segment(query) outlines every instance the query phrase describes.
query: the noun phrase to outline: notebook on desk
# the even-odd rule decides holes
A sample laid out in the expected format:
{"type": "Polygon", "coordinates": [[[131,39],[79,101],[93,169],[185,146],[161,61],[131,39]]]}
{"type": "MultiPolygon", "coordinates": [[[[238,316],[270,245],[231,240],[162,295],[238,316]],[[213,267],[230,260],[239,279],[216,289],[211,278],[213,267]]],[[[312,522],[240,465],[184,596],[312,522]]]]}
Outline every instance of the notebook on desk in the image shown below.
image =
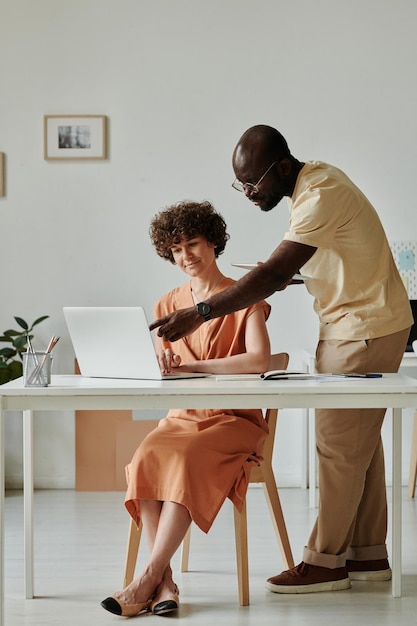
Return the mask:
{"type": "Polygon", "coordinates": [[[200,378],[208,375],[199,373],[185,373],[161,374],[151,334],[145,312],[142,307],[64,307],[63,311],[81,374],[86,377],[155,380],[171,380],[185,378],[200,378]]]}

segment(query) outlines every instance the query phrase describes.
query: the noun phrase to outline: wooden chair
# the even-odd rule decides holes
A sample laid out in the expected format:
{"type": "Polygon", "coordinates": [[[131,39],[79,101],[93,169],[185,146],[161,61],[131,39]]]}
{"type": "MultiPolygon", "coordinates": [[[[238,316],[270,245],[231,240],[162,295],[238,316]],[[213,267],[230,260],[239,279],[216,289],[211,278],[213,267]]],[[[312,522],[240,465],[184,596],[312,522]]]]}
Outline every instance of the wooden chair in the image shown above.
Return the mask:
{"type": "MultiPolygon", "coordinates": [[[[251,470],[250,483],[262,483],[269,510],[284,564],[287,569],[294,566],[293,558],[272,466],[272,460],[276,427],[278,413],[278,409],[266,409],[265,418],[269,427],[269,435],[265,442],[263,450],[263,461],[251,470]]],[[[241,606],[249,606],[249,586],[247,524],[246,501],[240,514],[234,506],[234,520],[237,566],[239,601],[241,606]]],[[[142,524],[138,529],[131,518],[129,528],[123,587],[127,586],[133,580],[142,529],[142,524]]],[[[182,543],[180,566],[181,572],[187,572],[189,560],[191,531],[191,525],[182,543]]],[[[287,369],[289,358],[288,353],[280,353],[271,356],[270,369],[287,369]]]]}

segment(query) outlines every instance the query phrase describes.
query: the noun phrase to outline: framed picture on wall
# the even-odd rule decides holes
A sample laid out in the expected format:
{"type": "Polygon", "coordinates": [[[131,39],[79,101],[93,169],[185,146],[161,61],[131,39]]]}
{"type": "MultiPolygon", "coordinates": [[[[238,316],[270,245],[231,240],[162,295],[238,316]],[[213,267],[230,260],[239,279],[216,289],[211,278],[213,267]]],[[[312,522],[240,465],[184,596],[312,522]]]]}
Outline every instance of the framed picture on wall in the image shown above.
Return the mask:
{"type": "Polygon", "coordinates": [[[44,159],[49,160],[101,160],[107,158],[107,118],[103,115],[44,115],[44,159]]]}

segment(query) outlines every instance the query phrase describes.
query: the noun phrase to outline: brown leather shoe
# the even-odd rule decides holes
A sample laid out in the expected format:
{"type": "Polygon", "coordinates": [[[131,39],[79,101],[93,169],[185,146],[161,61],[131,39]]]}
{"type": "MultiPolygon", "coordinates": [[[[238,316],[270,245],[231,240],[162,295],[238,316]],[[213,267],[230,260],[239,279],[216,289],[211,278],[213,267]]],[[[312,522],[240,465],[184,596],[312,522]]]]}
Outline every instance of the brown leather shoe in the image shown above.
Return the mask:
{"type": "Polygon", "coordinates": [[[347,568],[344,567],[333,569],[308,564],[301,561],[299,565],[267,580],[266,584],[266,588],[275,593],[284,593],[286,594],[322,592],[349,589],[351,586],[347,568]]]}
{"type": "Polygon", "coordinates": [[[391,580],[392,572],[387,559],[379,559],[375,560],[367,560],[363,561],[357,560],[346,560],[346,567],[348,571],[349,577],[351,580],[370,581],[387,581],[391,580]]]}

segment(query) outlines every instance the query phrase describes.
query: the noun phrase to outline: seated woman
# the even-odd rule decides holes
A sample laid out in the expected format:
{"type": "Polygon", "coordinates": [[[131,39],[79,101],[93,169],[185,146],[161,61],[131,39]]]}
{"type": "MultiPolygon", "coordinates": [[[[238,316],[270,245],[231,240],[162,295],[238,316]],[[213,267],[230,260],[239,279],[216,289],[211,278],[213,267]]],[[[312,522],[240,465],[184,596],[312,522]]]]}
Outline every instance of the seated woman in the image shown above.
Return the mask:
{"type": "MultiPolygon", "coordinates": [[[[128,484],[125,506],[136,523],[141,519],[150,548],[150,558],[142,572],[130,585],[102,602],[103,608],[118,615],[133,616],[145,611],[162,614],[179,608],[178,589],[173,580],[170,561],[183,539],[192,520],[207,533],[227,496],[240,511],[243,505],[251,469],[259,460],[268,429],[261,410],[200,409],[196,410],[170,410],[168,414],[138,447],[127,469],[128,484]]],[[[152,220],[150,234],[158,255],[179,267],[191,279],[162,297],[155,306],[155,316],[159,318],[174,310],[202,302],[211,295],[229,287],[233,281],[222,274],[215,260],[224,250],[228,237],[225,222],[209,203],[182,202],[163,211],[152,220]]],[[[207,321],[194,333],[172,345],[156,336],[156,347],[161,369],[164,373],[173,369],[216,374],[241,373],[259,373],[269,369],[270,345],[266,324],[271,307],[264,301],[224,317],[207,321]]]]}

